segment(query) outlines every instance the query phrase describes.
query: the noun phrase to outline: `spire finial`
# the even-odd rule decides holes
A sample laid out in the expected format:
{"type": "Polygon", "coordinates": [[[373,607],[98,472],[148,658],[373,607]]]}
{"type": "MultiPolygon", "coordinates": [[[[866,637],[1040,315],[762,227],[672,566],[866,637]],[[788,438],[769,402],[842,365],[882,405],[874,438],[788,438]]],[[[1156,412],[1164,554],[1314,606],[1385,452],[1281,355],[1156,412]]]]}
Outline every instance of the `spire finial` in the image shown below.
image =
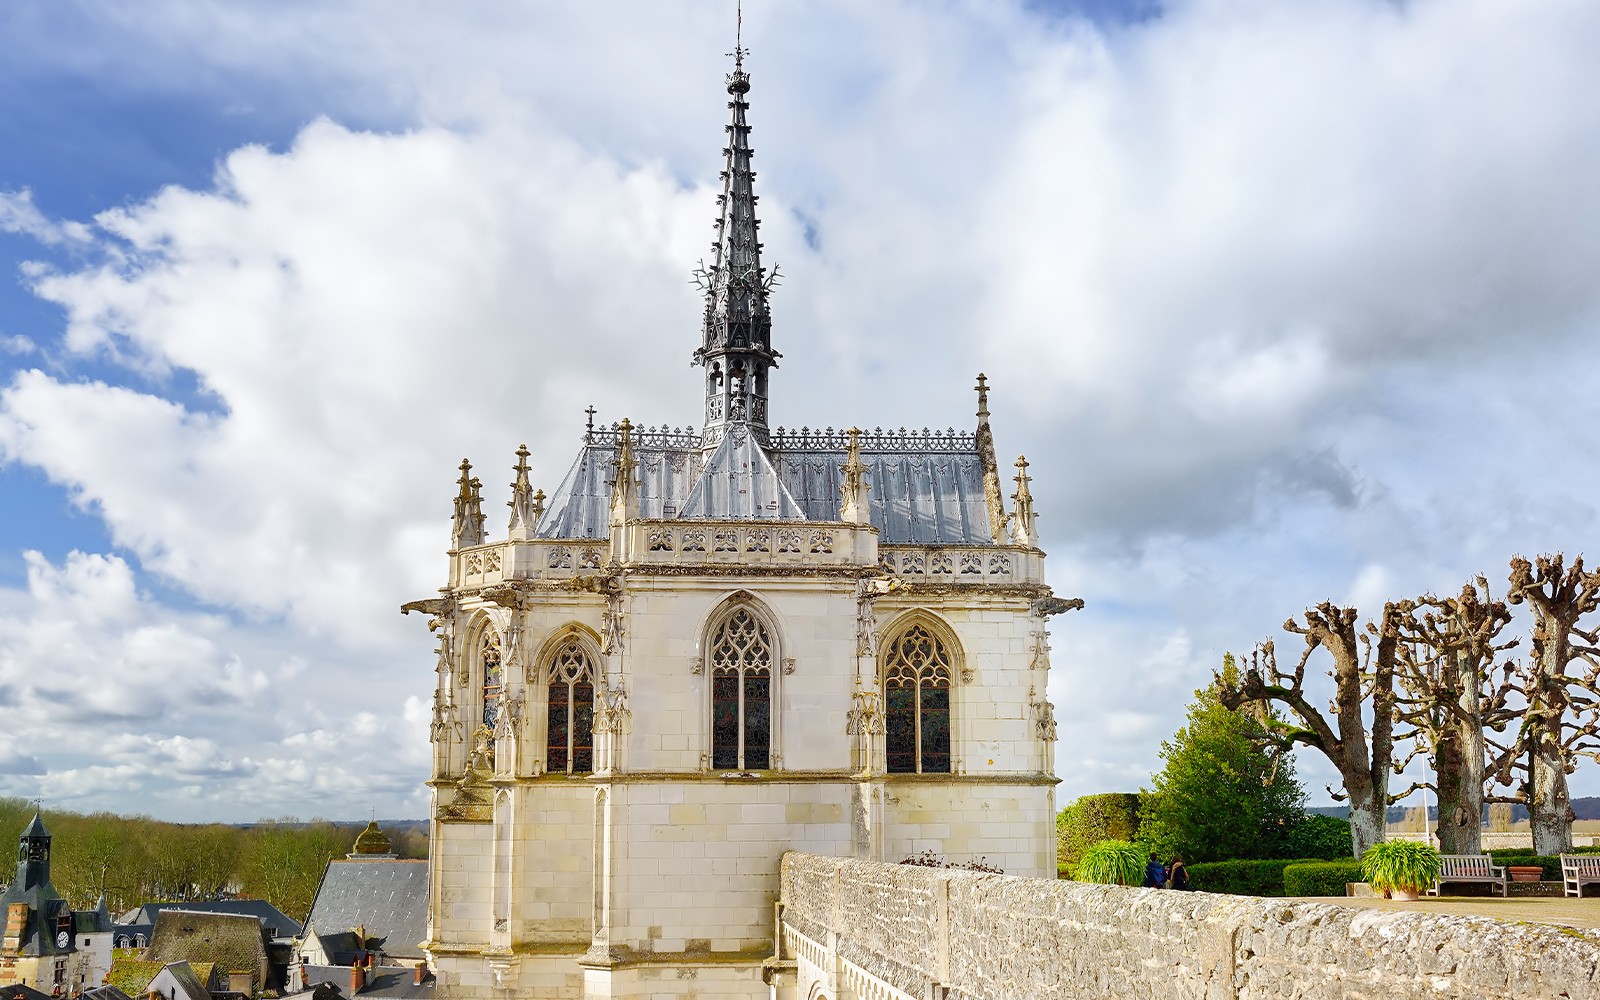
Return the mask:
{"type": "Polygon", "coordinates": [[[871,488],[864,476],[867,466],[861,461],[860,440],[861,430],[853,427],[846,432],[849,439],[846,463],[840,467],[843,474],[840,489],[842,498],[840,520],[848,523],[865,524],[870,523],[870,516],[866,501],[866,494],[871,488]]]}
{"type": "Polygon", "coordinates": [[[455,499],[452,529],[452,549],[481,544],[485,540],[484,517],[481,507],[481,481],[472,475],[470,461],[464,458],[460,466],[461,475],[458,481],[458,493],[455,499]]]}
{"type": "Polygon", "coordinates": [[[1030,478],[1026,471],[1029,465],[1025,456],[1019,456],[1015,463],[1017,470],[1015,481],[1017,485],[1017,492],[1012,495],[1015,505],[1012,526],[1012,540],[1015,545],[1032,548],[1037,546],[1037,536],[1035,524],[1036,517],[1029,487],[1030,478]]]}
{"type": "Polygon", "coordinates": [[[706,296],[702,343],[692,360],[706,368],[704,449],[716,448],[732,423],[746,423],[758,444],[765,446],[768,439],[768,374],[782,355],[772,349],[769,295],[778,282],[779,270],[762,267],[753,178],[746,96],[751,88],[750,75],[743,69],[742,11],[740,7],[733,71],[726,76],[731,122],[725,127],[729,138],[724,148],[723,191],[718,200],[719,216],[714,225],[717,235],[710,264],[702,260],[694,273],[694,281],[706,296]]]}
{"type": "Polygon", "coordinates": [[[981,372],[977,375],[976,391],[978,395],[978,406],[977,415],[981,422],[986,422],[990,414],[987,405],[988,394],[987,379],[985,374],[981,372]]]}
{"type": "Polygon", "coordinates": [[[508,537],[513,540],[528,540],[533,538],[543,506],[538,502],[543,496],[542,492],[535,496],[529,482],[527,458],[531,454],[523,443],[516,452],[518,462],[514,468],[515,478],[512,484],[512,499],[507,503],[512,509],[508,529],[508,537]]]}

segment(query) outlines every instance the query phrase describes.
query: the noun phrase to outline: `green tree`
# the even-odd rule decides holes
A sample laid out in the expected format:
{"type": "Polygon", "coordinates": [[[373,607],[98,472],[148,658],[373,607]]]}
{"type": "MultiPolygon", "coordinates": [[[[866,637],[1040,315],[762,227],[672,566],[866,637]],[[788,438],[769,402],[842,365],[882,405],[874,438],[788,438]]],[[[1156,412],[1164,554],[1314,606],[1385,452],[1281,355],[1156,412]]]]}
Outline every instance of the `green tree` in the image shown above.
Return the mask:
{"type": "MultiPolygon", "coordinates": [[[[1292,757],[1269,746],[1262,722],[1243,711],[1229,710],[1219,701],[1214,687],[1198,690],[1188,712],[1188,724],[1161,745],[1164,770],[1153,778],[1154,789],[1140,796],[1140,839],[1164,858],[1180,852],[1188,862],[1284,857],[1290,834],[1302,814],[1304,792],[1295,775],[1292,757]]],[[[1231,655],[1224,660],[1223,683],[1237,683],[1237,667],[1231,655]]]]}

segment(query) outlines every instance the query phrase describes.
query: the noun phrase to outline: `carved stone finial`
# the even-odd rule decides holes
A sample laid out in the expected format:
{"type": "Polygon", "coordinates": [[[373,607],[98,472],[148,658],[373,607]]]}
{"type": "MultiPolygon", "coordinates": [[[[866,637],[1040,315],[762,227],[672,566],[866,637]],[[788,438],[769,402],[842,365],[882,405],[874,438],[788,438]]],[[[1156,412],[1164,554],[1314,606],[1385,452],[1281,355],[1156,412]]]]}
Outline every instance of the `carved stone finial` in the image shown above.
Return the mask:
{"type": "Polygon", "coordinates": [[[459,490],[455,499],[452,529],[452,549],[481,544],[485,540],[484,517],[481,507],[481,482],[470,474],[472,465],[464,458],[460,468],[461,476],[458,482],[459,490]]]}
{"type": "Polygon", "coordinates": [[[517,451],[518,462],[514,468],[515,478],[512,484],[512,498],[507,504],[512,508],[507,535],[514,540],[527,540],[533,538],[543,506],[537,500],[543,496],[542,492],[535,497],[529,483],[527,459],[530,453],[524,443],[517,451]]]}
{"type": "Polygon", "coordinates": [[[992,539],[995,544],[1006,544],[1006,527],[1008,516],[1005,512],[992,431],[989,422],[987,377],[979,372],[976,389],[979,396],[978,416],[975,439],[982,469],[986,508],[989,518],[992,539]]]}
{"type": "Polygon", "coordinates": [[[1012,527],[1012,539],[1014,544],[1031,548],[1037,545],[1036,519],[1029,487],[1030,477],[1025,473],[1029,463],[1020,455],[1015,464],[1018,472],[1015,478],[1018,491],[1011,496],[1015,504],[1012,527]]]}
{"type": "Polygon", "coordinates": [[[977,377],[977,384],[975,388],[979,398],[977,415],[981,422],[986,422],[990,414],[987,405],[988,392],[986,375],[980,372],[977,377]]]}
{"type": "Polygon", "coordinates": [[[631,435],[634,425],[625,417],[617,426],[618,436],[613,468],[611,516],[612,526],[620,526],[639,516],[638,497],[635,480],[636,461],[634,457],[631,435]]]}
{"type": "Polygon", "coordinates": [[[840,488],[842,498],[840,520],[847,523],[864,524],[871,523],[866,494],[872,487],[865,480],[866,466],[861,462],[860,440],[861,430],[853,427],[847,432],[849,439],[846,463],[840,467],[843,477],[840,488]]]}

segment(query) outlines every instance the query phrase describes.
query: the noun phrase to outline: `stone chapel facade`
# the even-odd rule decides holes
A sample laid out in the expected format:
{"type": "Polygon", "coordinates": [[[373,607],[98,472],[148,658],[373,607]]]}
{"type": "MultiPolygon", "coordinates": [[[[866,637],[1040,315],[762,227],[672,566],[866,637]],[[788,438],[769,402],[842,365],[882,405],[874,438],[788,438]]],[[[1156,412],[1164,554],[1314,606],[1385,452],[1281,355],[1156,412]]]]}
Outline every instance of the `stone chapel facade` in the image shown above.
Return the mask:
{"type": "Polygon", "coordinates": [[[785,851],[896,861],[931,850],[957,864],[982,859],[1010,874],[1055,877],[1053,718],[1048,700],[1048,616],[1082,604],[1055,598],[1045,584],[1025,461],[1017,460],[1012,509],[1006,510],[981,374],[975,432],[793,431],[769,428],[769,374],[776,365],[768,300],[772,279],[760,262],[746,97],[751,85],[740,55],[728,80],[731,114],[713,264],[699,273],[706,297],[702,344],[692,358],[704,371],[704,424],[700,431],[589,425],[573,467],[549,501],[530,487],[525,449],[519,450],[507,538],[488,540],[478,481],[463,461],[454,515],[449,580],[438,598],[405,605],[428,614],[439,643],[433,726],[431,877],[427,949],[443,997],[792,996],[792,965],[774,945],[779,861],[785,851]]]}

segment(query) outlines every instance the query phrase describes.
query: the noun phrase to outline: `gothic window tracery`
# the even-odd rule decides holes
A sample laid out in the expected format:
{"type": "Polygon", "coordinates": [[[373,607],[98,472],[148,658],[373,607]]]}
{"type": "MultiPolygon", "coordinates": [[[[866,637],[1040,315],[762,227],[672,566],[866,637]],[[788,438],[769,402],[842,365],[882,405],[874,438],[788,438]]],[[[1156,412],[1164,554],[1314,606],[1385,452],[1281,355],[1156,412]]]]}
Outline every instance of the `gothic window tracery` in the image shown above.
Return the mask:
{"type": "Polygon", "coordinates": [[[552,657],[548,670],[547,729],[547,771],[582,775],[593,771],[594,664],[583,643],[573,637],[560,646],[552,657]]]}
{"type": "Polygon", "coordinates": [[[914,624],[902,631],[889,646],[885,666],[885,745],[887,770],[892,773],[949,773],[951,769],[950,695],[952,663],[950,654],[943,641],[923,624],[914,624]]]}
{"type": "Polygon", "coordinates": [[[747,607],[737,607],[713,629],[710,650],[712,694],[712,768],[717,769],[763,770],[770,767],[772,672],[775,645],[769,627],[747,607]]]}
{"type": "Polygon", "coordinates": [[[499,702],[503,682],[501,648],[499,635],[492,629],[486,628],[480,641],[480,652],[482,687],[482,724],[493,731],[498,716],[499,702]]]}

